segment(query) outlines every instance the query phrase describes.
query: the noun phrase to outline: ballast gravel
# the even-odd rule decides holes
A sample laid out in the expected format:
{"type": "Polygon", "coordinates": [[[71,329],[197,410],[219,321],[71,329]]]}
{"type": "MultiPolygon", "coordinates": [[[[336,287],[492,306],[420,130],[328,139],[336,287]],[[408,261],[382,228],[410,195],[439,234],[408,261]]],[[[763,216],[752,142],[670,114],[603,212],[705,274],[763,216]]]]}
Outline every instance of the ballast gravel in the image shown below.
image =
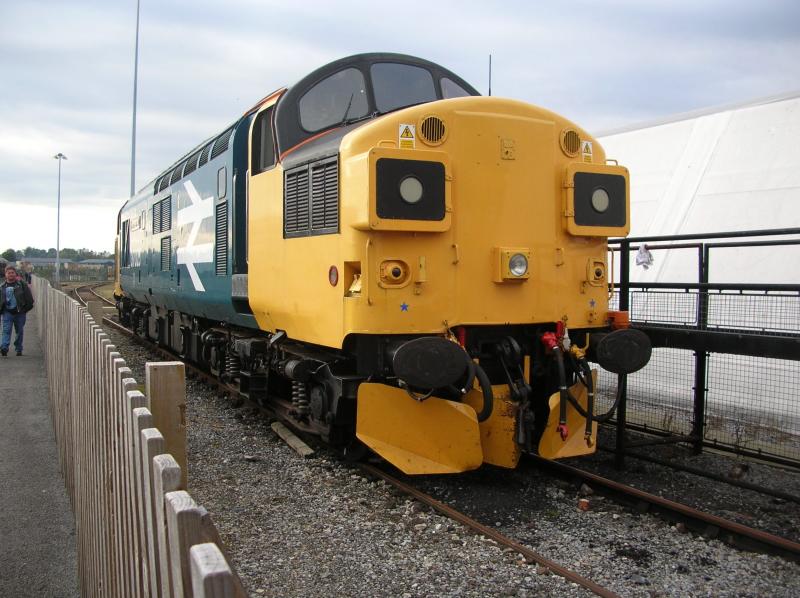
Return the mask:
{"type": "MultiPolygon", "coordinates": [[[[187,421],[190,494],[210,512],[235,568],[250,596],[388,596],[408,598],[432,596],[590,596],[588,591],[561,578],[410,499],[380,481],[370,479],[323,448],[312,458],[302,459],[271,431],[268,419],[252,407],[234,407],[201,382],[187,380],[187,421]]],[[[585,489],[535,474],[484,469],[463,476],[414,478],[424,490],[551,559],[624,596],[746,596],[800,596],[800,565],[776,557],[744,552],[621,505],[585,489]],[[589,511],[578,510],[580,498],[589,500],[589,511]]],[[[107,330],[139,382],[144,382],[144,363],[161,359],[126,337],[107,330]]],[[[691,482],[702,496],[713,496],[720,483],[697,477],[691,482]]],[[[666,485],[671,476],[660,474],[666,485]]]]}

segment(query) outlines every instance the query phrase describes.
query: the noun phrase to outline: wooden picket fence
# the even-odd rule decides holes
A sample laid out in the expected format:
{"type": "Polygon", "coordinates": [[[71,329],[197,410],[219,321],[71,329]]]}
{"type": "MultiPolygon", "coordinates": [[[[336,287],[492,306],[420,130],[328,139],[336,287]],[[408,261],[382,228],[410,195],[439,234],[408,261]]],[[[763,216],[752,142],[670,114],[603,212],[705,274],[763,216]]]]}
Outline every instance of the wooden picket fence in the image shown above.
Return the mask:
{"type": "Polygon", "coordinates": [[[82,596],[174,598],[185,597],[246,597],[241,582],[225,558],[217,532],[207,512],[192,499],[185,487],[185,473],[174,457],[165,450],[165,438],[153,422],[161,403],[155,394],[160,391],[185,393],[185,371],[182,362],[147,363],[147,387],[142,394],[120,354],[85,308],[66,295],[51,288],[46,280],[36,277],[32,283],[49,384],[50,405],[61,468],[75,519],[79,577],[82,596]]]}

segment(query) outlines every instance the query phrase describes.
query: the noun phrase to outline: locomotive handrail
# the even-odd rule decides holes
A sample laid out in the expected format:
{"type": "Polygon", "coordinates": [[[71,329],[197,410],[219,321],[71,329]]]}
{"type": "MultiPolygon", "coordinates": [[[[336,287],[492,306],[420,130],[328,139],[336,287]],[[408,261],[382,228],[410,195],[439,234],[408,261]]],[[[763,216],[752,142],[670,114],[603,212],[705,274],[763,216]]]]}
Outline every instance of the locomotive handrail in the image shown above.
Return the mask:
{"type": "Polygon", "coordinates": [[[365,246],[365,266],[362,270],[361,274],[362,278],[362,286],[367,306],[372,305],[372,302],[370,296],[370,282],[369,275],[367,275],[366,283],[363,279],[364,272],[369,272],[370,264],[369,260],[370,256],[370,247],[372,243],[371,238],[368,238],[365,246]]]}

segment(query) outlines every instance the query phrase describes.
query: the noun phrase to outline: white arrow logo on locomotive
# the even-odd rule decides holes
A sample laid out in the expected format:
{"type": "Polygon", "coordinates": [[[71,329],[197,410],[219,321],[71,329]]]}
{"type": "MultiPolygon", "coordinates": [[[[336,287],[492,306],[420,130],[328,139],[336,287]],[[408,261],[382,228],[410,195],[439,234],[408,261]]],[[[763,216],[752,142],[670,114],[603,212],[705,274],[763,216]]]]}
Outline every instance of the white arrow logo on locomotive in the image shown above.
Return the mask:
{"type": "Polygon", "coordinates": [[[191,181],[185,181],[184,185],[191,201],[191,205],[179,210],[177,214],[177,225],[182,226],[188,224],[192,225],[186,246],[177,248],[177,263],[186,265],[193,285],[196,291],[204,292],[205,289],[195,267],[196,263],[208,263],[213,261],[214,243],[195,244],[203,220],[213,215],[213,196],[202,199],[191,181]]]}

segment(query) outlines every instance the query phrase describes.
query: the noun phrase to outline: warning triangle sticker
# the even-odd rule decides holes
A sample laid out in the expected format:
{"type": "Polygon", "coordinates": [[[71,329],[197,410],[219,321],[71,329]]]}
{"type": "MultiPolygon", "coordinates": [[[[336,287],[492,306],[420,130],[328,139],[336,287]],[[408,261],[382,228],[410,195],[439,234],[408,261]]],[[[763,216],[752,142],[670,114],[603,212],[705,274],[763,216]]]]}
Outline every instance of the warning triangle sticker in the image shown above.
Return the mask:
{"type": "Polygon", "coordinates": [[[413,139],[413,135],[409,127],[410,126],[406,126],[402,132],[400,136],[402,138],[409,139],[413,139]]]}

